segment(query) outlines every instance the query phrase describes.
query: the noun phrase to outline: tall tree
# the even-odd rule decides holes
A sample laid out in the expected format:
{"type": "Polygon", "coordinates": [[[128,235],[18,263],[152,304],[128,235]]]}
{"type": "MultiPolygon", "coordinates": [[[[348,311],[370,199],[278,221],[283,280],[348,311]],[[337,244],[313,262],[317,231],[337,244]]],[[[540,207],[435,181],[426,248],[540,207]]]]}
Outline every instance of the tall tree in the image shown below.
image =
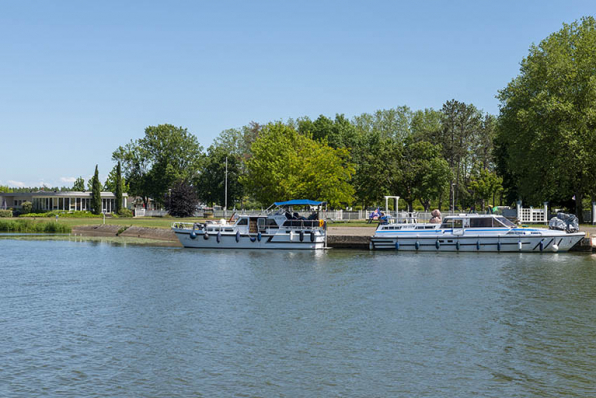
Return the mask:
{"type": "Polygon", "coordinates": [[[550,35],[539,44],[531,46],[527,57],[522,60],[519,76],[512,80],[498,95],[501,103],[497,141],[500,167],[512,170],[506,177],[515,181],[505,183],[514,186],[526,203],[538,203],[556,198],[562,194],[567,197],[575,196],[576,214],[582,221],[582,200],[585,194],[596,194],[596,92],[596,21],[594,17],[585,17],[578,21],[563,25],[562,29],[550,35]]]}
{"type": "Polygon", "coordinates": [[[163,204],[163,199],[165,194],[175,181],[182,180],[192,181],[197,175],[203,158],[202,148],[199,144],[197,138],[186,129],[168,124],[150,126],[145,129],[145,136],[118,148],[112,155],[112,160],[121,161],[125,177],[129,184],[130,194],[142,197],[146,205],[149,198],[153,198],[156,202],[163,204]]]}
{"type": "Polygon", "coordinates": [[[354,172],[354,168],[349,159],[349,151],[344,149],[333,149],[324,142],[320,143],[306,136],[300,134],[290,127],[281,123],[267,125],[262,129],[260,137],[252,144],[252,156],[247,162],[248,173],[241,177],[241,181],[261,204],[268,204],[275,201],[302,198],[328,201],[331,206],[338,206],[352,203],[353,189],[349,182],[354,172]]]}
{"type": "Polygon", "coordinates": [[[389,138],[396,140],[397,142],[401,142],[411,135],[411,122],[413,114],[410,108],[406,106],[399,106],[394,109],[379,110],[372,114],[364,113],[354,118],[353,122],[357,129],[364,133],[369,133],[376,130],[380,135],[382,139],[389,138]]]}
{"type": "Polygon", "coordinates": [[[119,213],[122,208],[123,200],[123,182],[121,168],[121,163],[122,162],[118,161],[117,166],[116,187],[115,194],[116,198],[115,199],[116,203],[115,208],[117,213],[119,213]]]}
{"type": "Polygon", "coordinates": [[[460,185],[470,174],[473,163],[472,153],[476,144],[476,138],[480,131],[482,116],[481,112],[473,105],[454,100],[446,102],[443,106],[442,111],[442,127],[437,138],[437,143],[442,145],[443,155],[447,161],[452,171],[454,179],[450,185],[451,189],[450,193],[454,198],[454,202],[457,203],[459,198],[460,193],[465,192],[460,185]]]}
{"type": "Polygon", "coordinates": [[[102,210],[101,188],[101,184],[99,179],[98,170],[98,166],[96,165],[95,171],[94,175],[92,179],[92,188],[91,209],[94,214],[101,214],[102,210]]]}

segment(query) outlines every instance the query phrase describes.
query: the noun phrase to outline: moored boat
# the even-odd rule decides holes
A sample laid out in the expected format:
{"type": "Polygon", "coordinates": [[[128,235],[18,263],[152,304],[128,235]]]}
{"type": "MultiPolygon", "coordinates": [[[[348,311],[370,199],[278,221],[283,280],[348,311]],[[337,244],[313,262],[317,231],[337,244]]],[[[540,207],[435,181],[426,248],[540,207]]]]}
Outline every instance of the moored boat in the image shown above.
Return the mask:
{"type": "Polygon", "coordinates": [[[399,223],[379,225],[374,235],[371,239],[370,248],[376,250],[385,249],[403,251],[502,252],[564,252],[568,250],[586,236],[584,232],[570,232],[562,230],[538,228],[520,228],[503,216],[495,215],[461,214],[459,215],[446,217],[441,224],[399,223]]]}
{"type": "Polygon", "coordinates": [[[311,250],[324,249],[326,245],[326,223],[320,216],[320,211],[325,202],[306,200],[293,200],[284,202],[276,202],[261,215],[239,215],[233,223],[224,222],[216,223],[190,223],[176,222],[172,224],[172,229],[184,247],[193,248],[242,249],[272,249],[311,250]],[[308,207],[310,214],[307,218],[294,211],[294,207],[308,207]]]}

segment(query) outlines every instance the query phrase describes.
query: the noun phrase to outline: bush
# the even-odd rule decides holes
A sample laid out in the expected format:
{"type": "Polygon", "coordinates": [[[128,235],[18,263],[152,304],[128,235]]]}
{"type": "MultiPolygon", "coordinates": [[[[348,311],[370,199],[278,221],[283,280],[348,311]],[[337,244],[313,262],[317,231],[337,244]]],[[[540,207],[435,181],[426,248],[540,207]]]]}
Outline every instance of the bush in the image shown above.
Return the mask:
{"type": "Polygon", "coordinates": [[[86,211],[76,211],[72,212],[60,211],[50,211],[52,212],[40,213],[34,213],[22,214],[18,217],[54,217],[57,215],[61,218],[100,218],[104,215],[96,215],[90,212],[86,211]]]}
{"type": "Polygon", "coordinates": [[[22,203],[21,208],[21,214],[26,214],[31,212],[32,210],[32,203],[28,201],[26,201],[22,203]]]}
{"type": "Polygon", "coordinates": [[[71,233],[71,227],[67,225],[54,222],[48,222],[44,221],[40,222],[35,222],[31,220],[20,219],[18,220],[0,220],[0,232],[34,233],[71,233]]]}
{"type": "Polygon", "coordinates": [[[0,210],[0,217],[13,217],[13,213],[12,210],[0,210]]]}
{"type": "Polygon", "coordinates": [[[124,217],[132,217],[133,215],[131,210],[124,208],[122,208],[118,213],[119,216],[124,217]]]}

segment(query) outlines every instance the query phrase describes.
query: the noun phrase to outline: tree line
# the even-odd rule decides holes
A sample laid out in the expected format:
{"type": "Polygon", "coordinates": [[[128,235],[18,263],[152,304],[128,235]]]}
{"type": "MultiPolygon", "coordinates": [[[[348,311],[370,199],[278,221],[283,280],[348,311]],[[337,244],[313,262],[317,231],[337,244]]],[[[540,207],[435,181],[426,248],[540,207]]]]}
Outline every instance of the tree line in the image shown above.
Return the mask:
{"type": "MultiPolygon", "coordinates": [[[[440,109],[429,108],[417,110],[404,106],[358,115],[350,119],[341,113],[331,117],[322,115],[313,120],[307,117],[264,123],[252,122],[242,127],[224,130],[206,150],[186,128],[166,124],[146,127],[144,137],[119,147],[112,153],[112,159],[122,165],[123,187],[133,196],[138,196],[146,203],[151,199],[162,205],[171,206],[173,198],[223,205],[227,201],[229,207],[254,207],[267,206],[274,201],[298,198],[326,200],[334,207],[356,206],[364,208],[381,204],[384,195],[399,195],[409,208],[484,209],[487,205],[512,204],[521,199],[526,205],[540,206],[546,201],[552,206],[574,208],[581,221],[584,201],[596,200],[596,20],[592,17],[585,17],[563,27],[529,49],[529,54],[521,61],[520,73],[497,94],[500,104],[498,115],[487,114],[472,104],[453,99],[445,102],[440,109]],[[227,190],[224,184],[227,164],[227,190]]],[[[114,189],[115,174],[105,184],[110,191],[114,189]]],[[[86,188],[81,177],[75,185],[78,190],[86,188]]]]}

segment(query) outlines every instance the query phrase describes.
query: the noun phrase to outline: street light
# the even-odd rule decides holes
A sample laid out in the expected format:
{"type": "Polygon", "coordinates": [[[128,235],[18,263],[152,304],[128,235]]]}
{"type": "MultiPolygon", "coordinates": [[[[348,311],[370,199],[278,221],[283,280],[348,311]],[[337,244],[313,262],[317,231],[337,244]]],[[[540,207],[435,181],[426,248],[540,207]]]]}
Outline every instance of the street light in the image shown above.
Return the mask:
{"type": "Polygon", "coordinates": [[[456,184],[454,183],[451,184],[452,192],[452,209],[454,215],[455,213],[455,188],[454,188],[456,184]]]}

